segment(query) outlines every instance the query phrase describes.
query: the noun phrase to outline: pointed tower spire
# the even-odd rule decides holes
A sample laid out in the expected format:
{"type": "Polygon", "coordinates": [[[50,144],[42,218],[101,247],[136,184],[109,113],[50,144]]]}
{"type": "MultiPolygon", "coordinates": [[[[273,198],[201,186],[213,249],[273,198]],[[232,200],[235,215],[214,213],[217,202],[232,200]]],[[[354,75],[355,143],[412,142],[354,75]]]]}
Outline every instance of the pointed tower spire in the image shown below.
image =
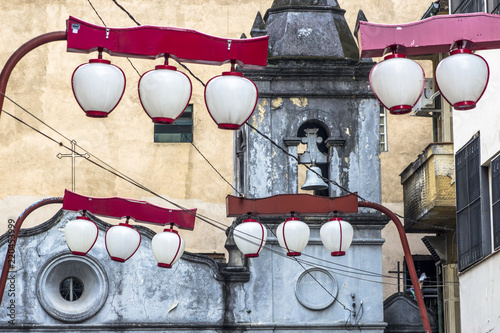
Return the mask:
{"type": "Polygon", "coordinates": [[[257,14],[255,19],[250,33],[251,37],[255,37],[267,35],[266,25],[264,21],[260,12],[260,10],[257,14]]]}

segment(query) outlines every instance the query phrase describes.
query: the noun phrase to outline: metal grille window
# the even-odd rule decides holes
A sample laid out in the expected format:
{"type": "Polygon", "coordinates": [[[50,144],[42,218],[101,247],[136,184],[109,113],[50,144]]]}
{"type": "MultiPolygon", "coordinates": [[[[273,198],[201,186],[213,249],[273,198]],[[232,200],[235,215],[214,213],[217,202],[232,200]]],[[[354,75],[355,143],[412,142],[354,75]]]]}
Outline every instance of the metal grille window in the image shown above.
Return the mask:
{"type": "Polygon", "coordinates": [[[461,270],[476,262],[483,257],[483,242],[481,216],[480,157],[480,140],[477,136],[456,154],[456,187],[457,209],[458,246],[459,264],[459,269],[461,270]]]}
{"type": "Polygon", "coordinates": [[[163,124],[154,124],[154,142],[158,143],[179,142],[192,142],[193,138],[193,105],[189,104],[183,113],[174,123],[169,125],[163,124]]]}
{"type": "Polygon", "coordinates": [[[75,277],[69,277],[61,281],[59,288],[60,295],[67,301],[73,302],[79,299],[82,295],[84,291],[84,287],[83,282],[79,279],[75,277]]]}
{"type": "Polygon", "coordinates": [[[379,128],[380,132],[380,150],[381,152],[388,151],[387,138],[387,126],[386,109],[382,106],[380,106],[380,124],[379,128]]]}
{"type": "Polygon", "coordinates": [[[451,12],[453,14],[467,13],[484,12],[485,8],[484,7],[484,0],[450,0],[451,12]]]}
{"type": "Polygon", "coordinates": [[[493,222],[494,248],[496,249],[500,248],[500,155],[492,160],[491,167],[491,171],[492,175],[491,180],[492,210],[493,222]]]}

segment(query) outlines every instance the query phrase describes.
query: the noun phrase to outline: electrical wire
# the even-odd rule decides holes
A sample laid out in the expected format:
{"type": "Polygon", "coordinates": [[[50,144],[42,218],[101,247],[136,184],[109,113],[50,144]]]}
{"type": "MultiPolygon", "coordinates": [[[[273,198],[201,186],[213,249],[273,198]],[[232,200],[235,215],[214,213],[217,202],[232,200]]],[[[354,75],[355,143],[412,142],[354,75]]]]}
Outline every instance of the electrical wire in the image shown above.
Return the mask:
{"type": "MultiPolygon", "coordinates": [[[[347,193],[355,196],[362,201],[368,201],[356,193],[349,190],[338,183],[330,179],[326,178],[321,174],[317,172],[307,165],[303,164],[307,169],[311,171],[325,181],[334,185],[342,190],[347,193]]],[[[412,223],[417,224],[424,225],[431,228],[438,230],[450,231],[454,231],[456,229],[450,227],[442,226],[436,226],[407,218],[397,213],[393,213],[398,217],[404,220],[407,220],[412,223]]],[[[293,158],[300,163],[297,157],[289,153],[283,148],[266,135],[261,132],[253,126],[247,122],[246,125],[250,127],[260,135],[269,141],[275,146],[288,156],[293,158]]],[[[183,64],[179,62],[178,63],[185,69],[197,80],[205,87],[205,83],[191,72],[188,67],[183,64]]],[[[130,13],[123,7],[113,0],[121,10],[123,10],[138,26],[142,25],[136,21],[130,13]]],[[[100,17],[94,7],[92,6],[97,15],[100,17]]],[[[129,61],[133,67],[133,63],[129,60],[129,61]]]]}
{"type": "MultiPolygon", "coordinates": [[[[107,26],[106,24],[95,8],[90,0],[87,0],[91,7],[102,23],[106,28],[107,26]]],[[[127,56],[126,58],[129,63],[139,76],[141,76],[139,72],[132,62],[127,56]]],[[[113,0],[117,6],[122,7],[114,0],[113,0]]],[[[132,16],[131,18],[136,22],[134,18],[132,16]]]]}
{"type": "MultiPolygon", "coordinates": [[[[118,173],[99,164],[91,159],[85,159],[89,162],[104,170],[109,172],[119,178],[131,183],[136,186],[180,209],[192,214],[199,219],[204,222],[224,232],[229,226],[222,223],[206,217],[201,214],[191,212],[186,208],[174,202],[163,197],[151,190],[130,179],[118,173]]],[[[318,265],[308,261],[303,260],[299,260],[296,258],[291,258],[282,253],[265,246],[266,251],[269,251],[274,254],[277,254],[284,258],[296,260],[303,268],[303,264],[313,267],[322,267],[334,272],[339,275],[368,282],[383,283],[383,282],[365,279],[342,273],[337,270],[331,268],[324,265],[318,265]]],[[[3,112],[19,122],[50,140],[62,147],[80,156],[83,155],[73,150],[71,147],[67,146],[46,134],[5,110],[2,110],[3,112]]],[[[92,157],[96,157],[94,155],[88,152],[92,157]]],[[[322,288],[326,288],[323,285],[322,288]]]]}
{"type": "MultiPolygon", "coordinates": [[[[87,160],[95,165],[136,186],[156,196],[181,209],[186,211],[185,208],[157,194],[129,177],[125,177],[115,169],[106,168],[92,160],[88,159],[87,160]]],[[[346,311],[353,312],[343,304],[307,270],[304,266],[304,264],[316,267],[315,265],[294,257],[293,258],[325,291],[342,305],[346,311]]],[[[38,130],[20,119],[5,111],[3,112],[52,141],[65,148],[79,155],[81,155],[73,150],[72,148],[66,146],[44,133],[38,130]]],[[[282,151],[289,156],[298,160],[296,157],[285,151],[282,147],[278,145],[270,138],[259,131],[249,123],[246,124],[271,142],[282,151]]],[[[205,217],[200,214],[196,214],[196,217],[209,224],[225,232],[225,229],[213,223],[214,220],[205,217]]],[[[197,148],[190,139],[192,145],[193,145],[196,149],[218,174],[237,192],[242,196],[242,193],[236,190],[218,171],[197,148]]],[[[353,193],[332,180],[324,179],[346,192],[355,195],[361,200],[365,201],[366,200],[355,193],[353,193]]],[[[140,25],[131,14],[123,8],[116,0],[112,0],[116,5],[128,14],[131,19],[139,26],[140,25]]],[[[178,63],[183,67],[204,86],[206,85],[197,77],[183,64],[178,63]]],[[[90,0],[87,0],[103,24],[106,26],[102,18],[92,4],[90,0]]],[[[140,74],[128,57],[127,59],[140,77],[140,74]]],[[[380,282],[358,278],[356,279],[374,282],[380,282]]],[[[44,123],[44,122],[30,113],[34,118],[44,123]]],[[[61,135],[58,131],[49,126],[52,130],[61,135]]],[[[88,153],[92,156],[95,157],[94,155],[86,151],[88,153]]],[[[222,224],[226,228],[229,226],[222,224]]],[[[322,178],[325,178],[321,175],[318,175],[322,178]]]]}
{"type": "MultiPolygon", "coordinates": [[[[94,161],[90,161],[90,162],[124,180],[149,193],[175,206],[180,209],[187,211],[191,213],[188,209],[181,206],[165,198],[142,185],[138,182],[117,170],[101,159],[96,156],[92,153],[81,146],[77,145],[78,148],[105,165],[108,168],[105,168],[94,161]]],[[[356,279],[357,277],[341,273],[339,272],[344,272],[353,274],[364,275],[375,277],[383,277],[396,279],[397,277],[390,276],[364,270],[344,265],[327,260],[304,254],[304,256],[338,266],[344,267],[357,272],[343,270],[326,265],[322,265],[304,260],[300,260],[305,264],[314,267],[320,267],[334,272],[347,277],[356,279]]],[[[36,116],[31,112],[12,99],[8,96],[0,92],[8,100],[25,112],[68,141],[72,141],[69,138],[36,116]]],[[[78,155],[83,157],[83,155],[66,146],[42,132],[29,125],[23,121],[7,112],[7,114],[46,137],[78,155]]],[[[199,219],[217,228],[217,223],[223,225],[224,229],[219,227],[223,232],[229,226],[207,217],[200,214],[195,214],[199,219]]],[[[366,279],[358,278],[365,281],[379,283],[381,282],[366,279]]]]}
{"type": "MultiPolygon", "coordinates": [[[[325,177],[320,173],[313,169],[309,165],[303,164],[307,169],[322,179],[324,182],[332,184],[339,188],[343,191],[356,197],[362,201],[368,201],[357,193],[353,192],[342,186],[337,182],[326,177],[325,177]]],[[[301,163],[297,156],[289,153],[282,147],[271,138],[257,129],[257,128],[247,122],[246,125],[267,140],[276,147],[287,156],[292,158],[299,163],[301,163]]],[[[455,229],[447,227],[436,226],[406,218],[396,213],[393,213],[398,217],[409,221],[413,223],[422,224],[436,229],[450,231],[454,231],[455,229]]]]}
{"type": "MultiPolygon", "coordinates": [[[[396,279],[396,277],[381,274],[347,266],[327,260],[304,254],[304,256],[338,266],[344,267],[350,269],[351,271],[344,270],[325,265],[315,263],[305,260],[301,260],[301,262],[312,267],[320,267],[350,278],[363,280],[363,281],[379,283],[381,282],[359,278],[358,277],[342,273],[340,272],[344,272],[352,274],[365,275],[375,277],[382,277],[396,279]]],[[[142,185],[138,182],[119,171],[81,146],[77,145],[80,149],[102,163],[106,165],[107,169],[93,161],[89,161],[97,166],[102,168],[120,178],[173,205],[179,207],[177,208],[190,212],[187,209],[161,196],[142,185]]],[[[39,118],[8,96],[0,92],[5,98],[37,120],[68,141],[72,141],[69,138],[39,118]]],[[[29,125],[23,121],[7,112],[5,113],[46,137],[78,155],[83,157],[83,155],[66,146],[42,132],[29,125]]],[[[225,231],[228,226],[217,221],[209,218],[200,214],[195,214],[199,219],[223,231],[225,231]],[[221,224],[225,228],[217,227],[217,223],[221,224]]],[[[386,284],[391,284],[389,283],[383,282],[386,284]]]]}
{"type": "MultiPolygon", "coordinates": [[[[187,135],[185,135],[189,142],[202,157],[221,178],[237,193],[241,196],[244,196],[244,194],[237,190],[215,167],[193,142],[187,135]]],[[[192,72],[188,67],[174,59],[178,64],[188,71],[190,75],[203,85],[205,88],[205,83],[192,72]]],[[[122,6],[115,0],[112,1],[123,11],[135,22],[137,26],[141,26],[141,24],[122,6]]],[[[92,4],[90,0],[88,1],[94,11],[102,22],[105,27],[106,25],[105,23],[95,8],[92,4]]],[[[139,72],[130,59],[127,56],[127,59],[138,75],[139,77],[141,76],[139,72]]],[[[183,134],[186,134],[182,129],[179,125],[174,123],[183,134]]]]}
{"type": "MultiPolygon", "coordinates": [[[[118,171],[117,172],[98,163],[90,159],[85,159],[100,168],[111,173],[117,177],[130,183],[159,198],[180,209],[193,215],[197,218],[206,223],[224,232],[229,226],[198,213],[194,213],[182,206],[172,201],[167,199],[144,186],[118,171]]],[[[398,285],[381,281],[376,281],[362,278],[343,273],[340,272],[343,270],[333,269],[331,267],[296,258],[287,257],[284,253],[281,253],[267,246],[263,249],[287,259],[291,259],[297,261],[305,270],[304,264],[312,267],[325,269],[333,272],[339,275],[358,280],[375,283],[390,285],[398,285]]],[[[1,110],[6,114],[31,129],[42,135],[62,147],[82,157],[83,155],[46,134],[32,126],[28,124],[24,121],[8,112],[5,110],[1,110]]],[[[90,156],[95,158],[95,155],[85,150],[90,156]]],[[[362,275],[361,273],[349,272],[352,274],[357,274],[362,275]]],[[[357,270],[355,268],[349,267],[352,269],[357,270]]],[[[369,274],[377,274],[371,272],[369,274]]],[[[322,284],[321,288],[325,288],[322,284]]]]}

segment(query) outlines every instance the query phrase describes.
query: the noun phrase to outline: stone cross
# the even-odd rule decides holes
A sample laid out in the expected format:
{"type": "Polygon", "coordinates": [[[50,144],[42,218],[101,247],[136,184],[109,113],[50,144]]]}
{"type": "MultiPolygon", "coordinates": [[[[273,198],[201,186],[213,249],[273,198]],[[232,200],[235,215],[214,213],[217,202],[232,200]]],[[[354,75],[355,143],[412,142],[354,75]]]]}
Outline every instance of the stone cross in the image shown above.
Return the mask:
{"type": "Polygon", "coordinates": [[[311,164],[313,160],[316,163],[327,163],[327,156],[318,150],[318,146],[323,140],[322,138],[317,136],[318,128],[305,128],[306,137],[302,137],[302,143],[306,144],[307,148],[305,152],[300,155],[300,163],[305,164],[311,164]]]}
{"type": "Polygon", "coordinates": [[[67,154],[60,154],[62,153],[57,154],[57,158],[61,159],[64,157],[71,157],[72,159],[71,168],[72,166],[72,191],[75,192],[76,174],[76,168],[75,161],[77,157],[83,157],[88,159],[91,156],[87,153],[83,154],[77,154],[75,149],[76,149],[77,142],[73,139],[71,142],[72,149],[71,147],[71,153],[67,154]]]}

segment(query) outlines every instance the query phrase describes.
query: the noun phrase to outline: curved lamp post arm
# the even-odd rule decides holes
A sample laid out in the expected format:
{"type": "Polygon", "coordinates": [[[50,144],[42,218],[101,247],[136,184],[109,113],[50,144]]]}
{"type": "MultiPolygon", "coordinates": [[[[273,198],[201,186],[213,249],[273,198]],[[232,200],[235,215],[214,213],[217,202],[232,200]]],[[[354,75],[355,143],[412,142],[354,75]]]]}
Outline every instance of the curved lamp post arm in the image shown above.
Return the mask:
{"type": "Polygon", "coordinates": [[[9,78],[12,71],[20,60],[28,53],[34,49],[49,42],[65,40],[67,39],[67,35],[66,31],[57,31],[59,32],[54,32],[43,34],[30,40],[17,49],[10,57],[6,63],[0,75],[0,115],[2,110],[4,100],[4,96],[9,78]]]}
{"type": "Polygon", "coordinates": [[[365,201],[359,201],[358,204],[359,207],[365,207],[375,209],[389,217],[395,224],[399,234],[408,268],[412,283],[414,287],[415,295],[418,305],[422,319],[424,327],[426,333],[431,333],[431,329],[430,324],[428,317],[427,312],[423,299],[422,293],[420,288],[416,271],[412,257],[409,245],[404,228],[401,222],[397,216],[391,211],[387,208],[379,204],[371,202],[365,201]]]}
{"type": "Polygon", "coordinates": [[[31,213],[37,209],[44,206],[51,204],[63,204],[63,197],[53,197],[41,200],[27,208],[18,218],[14,227],[14,230],[10,233],[7,249],[6,255],[2,271],[0,278],[0,306],[2,301],[7,280],[9,271],[15,250],[17,239],[21,226],[26,218],[31,213]]]}

